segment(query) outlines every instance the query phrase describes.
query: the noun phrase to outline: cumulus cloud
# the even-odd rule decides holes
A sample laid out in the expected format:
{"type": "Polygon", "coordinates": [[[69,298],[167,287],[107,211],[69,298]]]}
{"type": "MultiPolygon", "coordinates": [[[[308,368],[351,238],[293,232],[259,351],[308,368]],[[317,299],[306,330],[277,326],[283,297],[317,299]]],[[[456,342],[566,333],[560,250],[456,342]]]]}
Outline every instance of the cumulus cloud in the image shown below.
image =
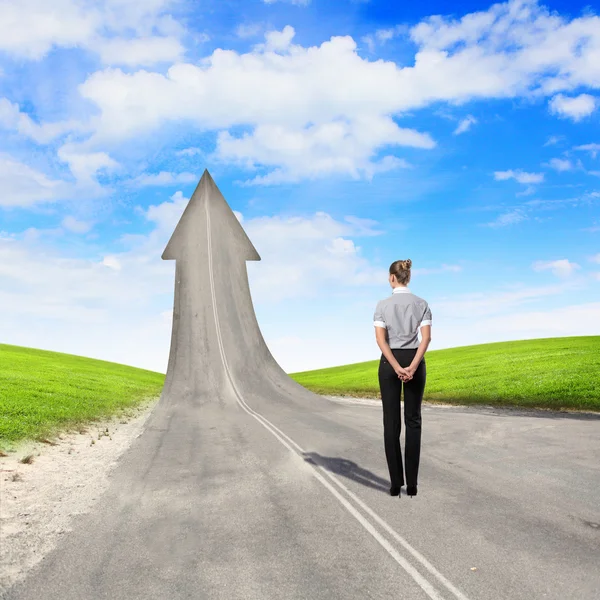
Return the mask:
{"type": "Polygon", "coordinates": [[[401,34],[405,34],[408,33],[408,28],[403,25],[398,25],[392,28],[385,28],[376,30],[374,34],[370,34],[362,37],[360,40],[367,44],[370,52],[374,52],[377,44],[382,45],[401,34]]]}
{"type": "Polygon", "coordinates": [[[97,189],[98,185],[96,178],[99,171],[115,169],[120,165],[105,152],[88,152],[84,151],[78,146],[74,144],[68,143],[59,148],[57,153],[60,160],[67,163],[78,184],[84,186],[97,189]]]}
{"type": "Polygon", "coordinates": [[[454,131],[454,135],[458,135],[467,131],[471,128],[471,126],[477,123],[477,119],[471,115],[468,116],[461,120],[459,124],[454,131]]]}
{"type": "Polygon", "coordinates": [[[165,242],[168,241],[167,235],[173,232],[189,200],[188,198],[184,197],[180,190],[170,197],[170,200],[157,205],[150,205],[147,210],[142,211],[148,220],[155,223],[157,235],[161,235],[165,238],[165,242]]]}
{"type": "MultiPolygon", "coordinates": [[[[218,49],[197,64],[176,63],[165,74],[144,71],[128,74],[113,68],[95,73],[80,86],[81,95],[99,108],[94,139],[96,143],[112,143],[139,134],[148,134],[168,121],[189,121],[202,130],[219,132],[218,156],[242,162],[250,169],[268,169],[270,174],[257,173],[255,180],[282,181],[331,172],[366,173],[377,163],[375,157],[382,146],[402,146],[392,125],[410,112],[439,102],[458,104],[477,99],[549,96],[557,114],[570,114],[574,119],[590,107],[585,94],[572,98],[563,95],[580,86],[597,87],[600,76],[600,62],[594,59],[595,48],[600,44],[600,20],[591,14],[571,21],[551,13],[532,0],[513,0],[457,19],[430,17],[409,30],[408,34],[417,47],[414,64],[404,67],[387,60],[370,61],[359,57],[355,41],[350,36],[335,36],[317,46],[305,47],[294,43],[294,29],[288,25],[279,31],[266,31],[265,41],[245,53],[218,49]],[[330,132],[343,126],[356,150],[338,158],[338,145],[328,141],[315,143],[315,132],[330,132]],[[384,124],[388,134],[361,139],[354,134],[362,119],[384,124]],[[305,165],[313,161],[321,166],[310,172],[305,165]],[[329,152],[330,170],[322,158],[329,152]],[[232,127],[240,127],[242,134],[233,135],[232,127]],[[292,147],[296,142],[304,154],[292,147]]],[[[457,135],[474,123],[472,116],[458,126],[457,135]]],[[[384,42],[397,32],[382,30],[377,38],[384,42]]],[[[394,127],[412,132],[398,121],[394,127]]],[[[434,145],[418,143],[417,147],[427,148],[434,145]]]]}
{"type": "Polygon", "coordinates": [[[399,128],[391,119],[376,119],[356,118],[352,123],[340,121],[312,126],[302,130],[291,131],[281,126],[258,126],[252,134],[246,134],[236,139],[227,132],[222,132],[218,135],[216,156],[221,160],[253,168],[260,166],[271,166],[277,168],[266,176],[257,176],[253,182],[265,184],[286,181],[297,181],[304,177],[313,178],[328,174],[348,174],[355,178],[365,175],[369,178],[375,173],[397,168],[409,168],[408,162],[389,155],[375,163],[372,159],[376,148],[387,144],[408,145],[424,148],[432,148],[435,144],[430,137],[413,130],[399,128]]]}
{"type": "Polygon", "coordinates": [[[33,140],[39,144],[46,144],[69,131],[76,129],[83,130],[82,123],[72,120],[64,121],[53,123],[38,124],[33,121],[30,116],[22,112],[17,104],[11,102],[6,98],[0,98],[0,127],[20,134],[25,137],[33,140]]]}
{"type": "Polygon", "coordinates": [[[177,156],[192,156],[203,155],[204,153],[200,148],[192,147],[175,152],[177,156]]]}
{"type": "MultiPolygon", "coordinates": [[[[237,210],[236,215],[261,256],[259,269],[252,263],[246,264],[252,283],[253,296],[258,303],[276,303],[286,298],[309,297],[324,287],[331,286],[350,288],[384,282],[388,279],[385,269],[373,266],[368,259],[362,256],[361,247],[354,242],[356,237],[380,235],[376,221],[347,215],[343,220],[336,220],[327,213],[320,211],[309,217],[264,216],[247,219],[237,210]],[[281,286],[281,280],[287,281],[290,285],[281,286]]],[[[159,256],[189,201],[178,191],[167,202],[151,206],[145,212],[146,218],[155,224],[155,229],[151,236],[139,242],[159,256]]]]}
{"type": "MultiPolygon", "coordinates": [[[[176,192],[169,200],[139,211],[154,226],[147,235],[124,235],[116,242],[121,251],[105,246],[103,254],[96,257],[64,256],[55,248],[48,247],[36,236],[22,234],[0,235],[0,278],[7,283],[0,291],[0,325],[5,341],[44,348],[48,342],[53,350],[72,352],[165,371],[168,354],[174,270],[173,261],[161,261],[161,254],[188,202],[181,192],[176,192]],[[86,336],[81,336],[81,324],[85,324],[86,336]]],[[[387,269],[374,264],[362,255],[360,235],[379,235],[378,222],[349,215],[339,220],[323,212],[301,217],[266,216],[248,219],[236,211],[237,216],[260,253],[262,261],[247,264],[253,299],[256,306],[272,307],[282,300],[318,298],[323,289],[356,293],[377,284],[383,286],[387,281],[387,269]]],[[[331,320],[332,326],[348,326],[343,316],[331,320]]],[[[65,224],[79,228],[80,222],[70,219],[65,224]]]]}
{"type": "Polygon", "coordinates": [[[600,150],[600,144],[596,143],[586,144],[573,147],[576,150],[589,152],[592,158],[595,159],[597,155],[600,150]]]}
{"type": "Polygon", "coordinates": [[[288,3],[293,5],[302,6],[306,6],[310,4],[310,0],[264,0],[262,1],[266,4],[272,4],[277,2],[288,3]]]}
{"type": "Polygon", "coordinates": [[[236,27],[235,31],[237,36],[243,39],[254,37],[258,35],[263,29],[262,25],[258,23],[242,23],[236,27]]]}
{"type": "Polygon", "coordinates": [[[558,144],[563,138],[563,136],[558,136],[554,135],[549,137],[547,141],[544,143],[544,147],[558,144]]]}
{"type": "Polygon", "coordinates": [[[567,259],[559,259],[561,260],[547,261],[537,261],[533,263],[532,268],[536,271],[551,270],[554,275],[563,278],[569,277],[574,274],[575,271],[581,268],[577,263],[571,262],[567,259]]]}
{"type": "Polygon", "coordinates": [[[172,37],[150,37],[134,39],[113,39],[104,41],[98,45],[98,52],[104,64],[117,65],[142,66],[150,66],[162,62],[173,62],[181,58],[184,53],[184,48],[180,41],[172,37]]]}
{"type": "Polygon", "coordinates": [[[569,159],[554,158],[549,161],[549,166],[555,170],[560,172],[569,171],[573,169],[573,165],[569,159]]]}
{"type": "Polygon", "coordinates": [[[526,213],[523,209],[518,208],[511,211],[501,214],[493,221],[483,225],[494,228],[504,227],[512,225],[523,221],[529,218],[526,213]]]}
{"type": "MultiPolygon", "coordinates": [[[[511,0],[456,19],[437,16],[427,18],[412,28],[378,29],[372,39],[382,43],[405,32],[418,49],[409,67],[386,60],[370,61],[361,57],[351,36],[336,36],[310,48],[294,43],[295,31],[291,26],[265,33],[264,42],[243,53],[218,48],[197,63],[185,63],[180,40],[185,30],[169,15],[170,0],[136,3],[125,0],[101,0],[93,9],[83,10],[83,0],[58,0],[58,9],[39,0],[7,0],[0,7],[0,47],[19,56],[41,57],[55,46],[94,49],[108,64],[149,65],[154,62],[177,61],[164,74],[144,69],[130,73],[111,67],[94,73],[79,87],[80,95],[98,110],[89,123],[94,132],[84,152],[106,152],[131,137],[149,135],[168,122],[188,122],[200,130],[218,133],[217,158],[234,161],[256,171],[252,182],[274,183],[335,173],[368,177],[385,169],[406,167],[409,163],[397,154],[404,145],[427,149],[436,145],[427,132],[417,132],[405,123],[411,112],[443,101],[457,106],[481,98],[549,97],[551,111],[576,120],[591,112],[597,100],[590,94],[571,95],[575,89],[599,87],[600,75],[600,18],[590,14],[571,20],[556,15],[532,0],[511,0]],[[362,122],[378,124],[373,136],[361,132],[362,122]],[[67,15],[59,23],[55,14],[67,15]]],[[[35,124],[21,117],[19,129],[45,140],[65,130],[65,124],[35,124]]],[[[470,115],[454,131],[458,136],[475,123],[470,115]]],[[[5,105],[1,111],[14,113],[15,107],[5,105]]]]}
{"type": "Polygon", "coordinates": [[[588,94],[581,94],[575,97],[568,97],[561,94],[559,94],[550,100],[549,107],[551,112],[561,117],[570,119],[577,122],[590,115],[595,109],[597,105],[597,101],[595,97],[588,94]]]}
{"type": "Polygon", "coordinates": [[[172,185],[184,183],[192,183],[198,181],[198,177],[192,173],[187,172],[177,173],[162,171],[157,174],[147,174],[141,175],[132,180],[133,184],[141,186],[153,186],[172,185]]]}
{"type": "Polygon", "coordinates": [[[503,180],[514,179],[520,183],[524,184],[541,183],[544,179],[544,173],[532,173],[521,171],[523,170],[516,170],[498,171],[494,172],[495,179],[501,181],[503,180]]]}
{"type": "Polygon", "coordinates": [[[81,221],[70,215],[64,217],[61,223],[63,227],[69,231],[76,233],[86,233],[91,230],[92,224],[85,221],[81,221]]]}
{"type": "Polygon", "coordinates": [[[166,10],[173,4],[172,0],[150,0],[143,2],[133,2],[129,0],[100,0],[93,5],[85,0],[54,0],[50,3],[43,0],[3,0],[0,4],[0,49],[16,57],[39,61],[53,48],[81,48],[98,53],[103,61],[109,64],[149,65],[158,62],[178,60],[181,56],[183,49],[178,39],[184,30],[170,16],[166,10]]]}
{"type": "Polygon", "coordinates": [[[36,170],[6,154],[0,153],[0,207],[27,207],[38,203],[56,200],[67,190],[67,184],[63,181],[51,179],[46,175],[36,170]]]}

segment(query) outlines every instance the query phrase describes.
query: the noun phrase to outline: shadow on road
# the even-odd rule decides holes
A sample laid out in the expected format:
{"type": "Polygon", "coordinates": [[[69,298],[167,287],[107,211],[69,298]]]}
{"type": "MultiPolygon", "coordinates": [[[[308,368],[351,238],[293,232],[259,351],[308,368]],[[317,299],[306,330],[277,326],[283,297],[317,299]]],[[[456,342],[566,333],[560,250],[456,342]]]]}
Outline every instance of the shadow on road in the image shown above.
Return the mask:
{"type": "Polygon", "coordinates": [[[363,485],[388,493],[389,491],[389,481],[381,478],[369,471],[361,467],[356,463],[350,460],[339,457],[326,457],[314,452],[304,452],[304,459],[311,464],[316,464],[325,468],[333,473],[343,476],[363,485]]]}

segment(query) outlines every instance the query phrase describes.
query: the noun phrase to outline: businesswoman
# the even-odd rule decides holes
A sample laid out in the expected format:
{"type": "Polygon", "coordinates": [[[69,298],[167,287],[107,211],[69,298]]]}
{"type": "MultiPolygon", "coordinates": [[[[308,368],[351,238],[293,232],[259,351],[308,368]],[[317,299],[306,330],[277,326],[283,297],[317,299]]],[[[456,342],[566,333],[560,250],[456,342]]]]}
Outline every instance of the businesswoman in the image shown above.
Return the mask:
{"type": "Polygon", "coordinates": [[[400,443],[401,424],[400,407],[401,390],[404,386],[405,451],[407,495],[416,496],[421,440],[421,406],[426,380],[426,366],[424,355],[431,340],[431,311],[426,301],[412,293],[407,286],[410,280],[412,260],[393,261],[389,269],[389,282],[392,288],[392,295],[378,302],[373,316],[377,343],[382,352],[378,372],[378,376],[383,408],[384,446],[391,481],[390,495],[399,497],[401,487],[405,484],[400,443]],[[418,343],[418,329],[423,339],[418,343]]]}

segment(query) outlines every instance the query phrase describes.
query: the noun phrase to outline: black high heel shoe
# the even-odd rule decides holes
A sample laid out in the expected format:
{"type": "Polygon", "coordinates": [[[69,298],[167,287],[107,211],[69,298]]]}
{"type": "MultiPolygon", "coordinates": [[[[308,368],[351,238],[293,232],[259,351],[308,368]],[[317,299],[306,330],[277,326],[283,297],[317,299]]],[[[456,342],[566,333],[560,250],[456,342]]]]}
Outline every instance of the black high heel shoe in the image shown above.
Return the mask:
{"type": "Polygon", "coordinates": [[[391,496],[399,496],[400,494],[400,487],[398,486],[391,486],[389,492],[391,496]]]}
{"type": "Polygon", "coordinates": [[[416,485],[414,486],[407,486],[407,495],[412,496],[416,496],[417,494],[417,487],[416,485]]]}

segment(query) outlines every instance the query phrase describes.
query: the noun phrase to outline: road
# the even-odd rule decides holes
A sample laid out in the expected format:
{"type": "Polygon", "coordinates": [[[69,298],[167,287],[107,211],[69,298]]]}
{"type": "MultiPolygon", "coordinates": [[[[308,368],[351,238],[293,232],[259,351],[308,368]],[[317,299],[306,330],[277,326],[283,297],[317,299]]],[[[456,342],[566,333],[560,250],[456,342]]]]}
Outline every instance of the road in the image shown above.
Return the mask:
{"type": "Polygon", "coordinates": [[[598,600],[600,596],[600,414],[586,417],[478,409],[424,407],[418,496],[389,497],[380,406],[329,400],[310,392],[288,377],[270,354],[255,317],[245,261],[261,259],[209,174],[205,172],[162,256],[176,261],[173,330],[164,391],[145,428],[112,472],[109,486],[88,514],[76,516],[72,529],[26,579],[6,592],[8,600],[193,600],[232,599],[349,600],[403,598],[413,600],[521,600],[546,599],[598,600]]]}
{"type": "Polygon", "coordinates": [[[306,406],[284,392],[279,398],[223,398],[210,403],[158,402],[145,430],[111,473],[111,484],[89,514],[77,516],[72,530],[25,580],[8,591],[9,600],[147,599],[349,599],[380,598],[557,599],[590,600],[600,598],[600,507],[598,501],[600,479],[599,416],[561,416],[554,413],[432,407],[423,409],[423,445],[418,496],[389,497],[380,407],[321,399],[321,406],[306,406]]]}

